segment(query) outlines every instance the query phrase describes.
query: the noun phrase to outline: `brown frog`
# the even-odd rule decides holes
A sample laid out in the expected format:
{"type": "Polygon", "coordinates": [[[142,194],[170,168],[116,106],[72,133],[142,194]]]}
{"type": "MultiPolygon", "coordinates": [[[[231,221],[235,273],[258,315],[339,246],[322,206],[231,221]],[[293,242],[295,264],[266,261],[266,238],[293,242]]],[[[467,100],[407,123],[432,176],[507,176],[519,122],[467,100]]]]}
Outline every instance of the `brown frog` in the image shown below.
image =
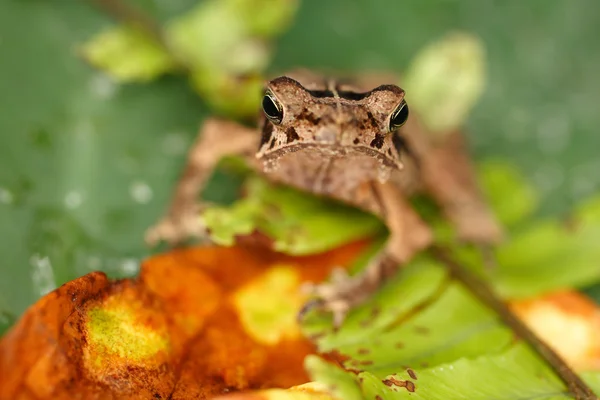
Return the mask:
{"type": "Polygon", "coordinates": [[[449,134],[440,142],[435,142],[432,135],[427,135],[415,116],[410,118],[404,92],[400,87],[390,84],[375,86],[366,91],[357,86],[318,78],[309,74],[301,74],[294,77],[282,76],[267,83],[262,105],[263,111],[258,131],[230,121],[210,119],[205,122],[198,139],[190,152],[186,168],[178,184],[170,207],[165,217],[147,232],[146,241],[153,245],[162,239],[174,245],[191,236],[206,236],[198,214],[203,204],[197,202],[197,196],[220,159],[227,155],[241,155],[257,171],[272,180],[319,195],[337,199],[375,214],[385,221],[390,231],[389,239],[382,250],[358,276],[350,277],[344,274],[336,274],[331,283],[314,286],[313,291],[318,300],[309,304],[333,313],[335,326],[339,326],[349,310],[369,297],[401,265],[432,242],[432,233],[406,199],[413,194],[424,190],[435,199],[453,223],[462,239],[489,244],[501,238],[501,231],[479,194],[470,162],[459,133],[449,134]]]}

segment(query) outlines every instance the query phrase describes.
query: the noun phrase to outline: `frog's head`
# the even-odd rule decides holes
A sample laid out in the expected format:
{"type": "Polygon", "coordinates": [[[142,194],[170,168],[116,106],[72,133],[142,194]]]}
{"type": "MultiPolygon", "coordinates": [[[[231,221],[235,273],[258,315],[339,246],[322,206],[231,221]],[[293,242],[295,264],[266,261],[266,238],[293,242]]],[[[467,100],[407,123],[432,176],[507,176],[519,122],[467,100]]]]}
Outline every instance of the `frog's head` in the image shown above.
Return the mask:
{"type": "Polygon", "coordinates": [[[292,153],[303,153],[307,156],[317,154],[321,157],[353,159],[362,166],[377,165],[388,169],[401,168],[399,151],[402,141],[397,131],[408,119],[408,107],[404,99],[404,91],[396,85],[381,85],[367,92],[353,92],[332,84],[325,90],[317,90],[307,89],[295,80],[287,77],[280,77],[268,82],[262,102],[263,114],[261,125],[262,136],[257,158],[265,162],[265,166],[283,157],[290,157],[292,153]]]}

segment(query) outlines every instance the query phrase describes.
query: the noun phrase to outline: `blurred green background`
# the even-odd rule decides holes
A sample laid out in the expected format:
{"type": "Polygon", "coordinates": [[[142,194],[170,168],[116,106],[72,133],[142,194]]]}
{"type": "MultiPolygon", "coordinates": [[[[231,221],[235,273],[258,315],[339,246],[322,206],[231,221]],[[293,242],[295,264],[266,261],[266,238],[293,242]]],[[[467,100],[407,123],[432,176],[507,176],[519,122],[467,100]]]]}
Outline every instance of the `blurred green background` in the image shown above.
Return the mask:
{"type": "MultiPolygon", "coordinates": [[[[209,114],[208,108],[182,77],[168,76],[146,84],[121,85],[80,59],[79,47],[103,29],[116,23],[91,3],[62,0],[3,0],[0,4],[0,319],[16,317],[42,294],[68,280],[97,269],[116,277],[136,275],[139,261],[152,252],[142,243],[143,231],[161,215],[201,120],[209,114]]],[[[513,160],[543,195],[542,215],[565,215],[574,203],[598,191],[600,183],[600,136],[596,130],[600,123],[600,45],[600,3],[596,0],[430,0],[426,2],[407,0],[304,0],[289,30],[277,40],[270,72],[276,72],[300,66],[318,69],[353,71],[380,69],[402,71],[421,47],[455,29],[478,35],[485,43],[488,59],[488,81],[484,95],[469,119],[468,130],[475,158],[498,157],[513,160]]],[[[134,3],[160,22],[185,13],[198,2],[191,0],[139,0],[134,3]]]]}

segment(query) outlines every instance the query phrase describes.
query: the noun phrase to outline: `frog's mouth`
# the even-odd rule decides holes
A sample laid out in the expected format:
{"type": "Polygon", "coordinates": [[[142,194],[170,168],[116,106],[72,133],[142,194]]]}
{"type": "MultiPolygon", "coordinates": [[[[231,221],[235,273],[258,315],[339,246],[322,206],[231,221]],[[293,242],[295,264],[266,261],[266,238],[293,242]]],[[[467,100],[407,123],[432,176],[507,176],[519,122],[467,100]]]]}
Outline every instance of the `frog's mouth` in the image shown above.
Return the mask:
{"type": "Polygon", "coordinates": [[[392,171],[402,169],[403,165],[394,150],[383,151],[364,145],[356,145],[346,146],[338,144],[316,143],[308,143],[296,143],[257,154],[257,160],[262,161],[264,172],[271,173],[284,167],[288,169],[292,166],[297,169],[308,170],[314,166],[326,164],[335,166],[341,171],[348,171],[358,179],[377,179],[381,181],[386,181],[392,171]]]}
{"type": "Polygon", "coordinates": [[[370,157],[389,168],[398,169],[404,168],[401,162],[390,149],[387,153],[365,145],[340,146],[339,144],[313,143],[298,143],[282,147],[272,150],[268,150],[257,154],[257,159],[267,162],[273,162],[286,155],[292,153],[299,153],[298,156],[309,156],[323,158],[345,158],[370,157]]]}

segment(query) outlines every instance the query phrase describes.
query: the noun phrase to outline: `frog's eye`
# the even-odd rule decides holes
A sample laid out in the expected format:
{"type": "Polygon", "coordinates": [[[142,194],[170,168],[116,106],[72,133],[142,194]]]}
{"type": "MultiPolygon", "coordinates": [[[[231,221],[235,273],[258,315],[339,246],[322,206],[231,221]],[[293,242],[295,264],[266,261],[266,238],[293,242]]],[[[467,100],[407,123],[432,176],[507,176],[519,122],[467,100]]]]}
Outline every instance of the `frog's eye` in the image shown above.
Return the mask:
{"type": "Polygon", "coordinates": [[[283,118],[283,109],[279,103],[273,95],[268,91],[263,98],[262,103],[263,112],[268,119],[275,124],[280,124],[283,118]]]}
{"type": "Polygon", "coordinates": [[[408,106],[404,100],[403,100],[398,107],[391,116],[389,130],[393,131],[399,128],[406,123],[409,115],[409,110],[408,106]]]}

